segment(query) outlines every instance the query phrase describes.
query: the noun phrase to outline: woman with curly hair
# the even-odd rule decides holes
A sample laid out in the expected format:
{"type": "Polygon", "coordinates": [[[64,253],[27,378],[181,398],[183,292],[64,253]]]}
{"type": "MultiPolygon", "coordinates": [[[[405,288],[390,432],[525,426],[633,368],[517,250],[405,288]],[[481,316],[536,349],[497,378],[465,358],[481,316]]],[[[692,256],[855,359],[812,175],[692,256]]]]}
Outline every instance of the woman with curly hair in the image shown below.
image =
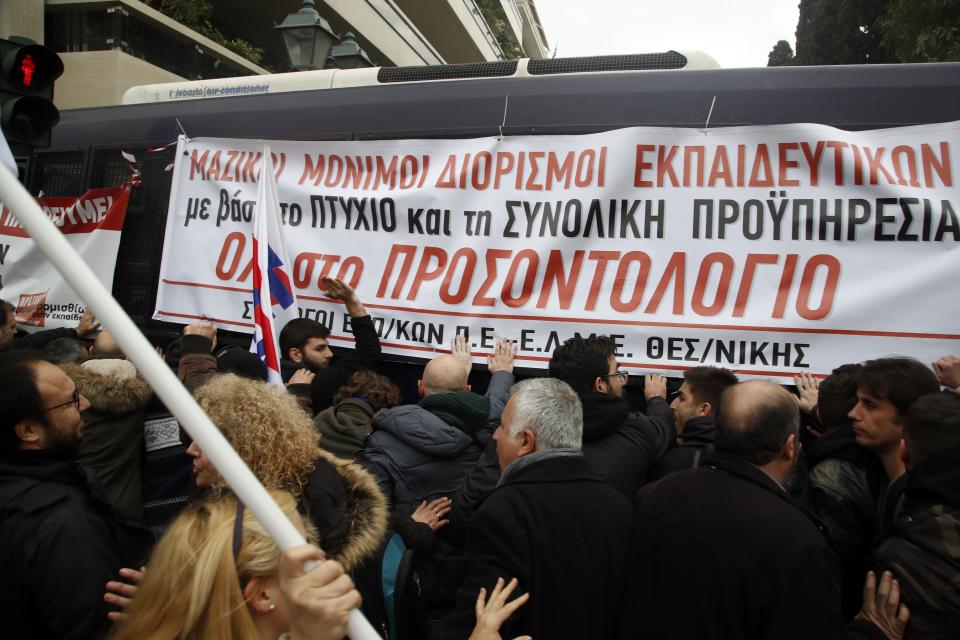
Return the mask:
{"type": "MultiPolygon", "coordinates": [[[[311,546],[298,546],[283,554],[251,512],[230,493],[186,508],[174,521],[156,547],[139,586],[113,639],[118,640],[168,639],[195,640],[275,640],[286,632],[291,640],[338,640],[344,636],[349,612],[360,604],[360,596],[338,562],[326,561],[305,575],[301,570],[305,560],[323,560],[323,553],[311,546]]],[[[271,495],[299,529],[309,538],[290,493],[274,491],[271,495]]]]}
{"type": "MultiPolygon", "coordinates": [[[[316,525],[321,546],[330,557],[339,561],[349,570],[376,552],[384,538],[388,518],[385,500],[371,475],[357,464],[340,459],[322,450],[310,416],[303,411],[295,397],[276,387],[230,374],[215,376],[197,391],[197,401],[238,454],[267,488],[287,490],[296,498],[309,519],[316,525]]],[[[193,460],[197,488],[222,488],[225,483],[197,445],[193,442],[187,450],[193,460]]]]}
{"type": "Polygon", "coordinates": [[[314,420],[315,429],[321,434],[320,447],[344,459],[358,460],[364,449],[364,440],[371,433],[373,416],[378,411],[396,406],[400,403],[400,390],[389,378],[369,370],[362,370],[353,373],[347,381],[335,394],[333,399],[334,405],[315,415],[314,420]]]}

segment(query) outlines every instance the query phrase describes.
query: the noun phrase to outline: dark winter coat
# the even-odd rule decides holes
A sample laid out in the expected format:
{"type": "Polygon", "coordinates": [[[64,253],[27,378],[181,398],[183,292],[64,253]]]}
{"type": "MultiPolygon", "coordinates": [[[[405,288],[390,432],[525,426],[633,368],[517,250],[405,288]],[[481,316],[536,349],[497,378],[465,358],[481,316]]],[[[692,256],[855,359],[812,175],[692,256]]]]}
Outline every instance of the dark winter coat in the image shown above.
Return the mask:
{"type": "MultiPolygon", "coordinates": [[[[355,340],[355,345],[353,349],[345,351],[344,355],[336,358],[328,367],[315,371],[315,376],[310,385],[313,412],[317,413],[331,406],[336,390],[342,386],[354,372],[367,369],[374,369],[381,353],[379,338],[371,317],[368,315],[351,319],[352,332],[355,340]]],[[[302,365],[283,358],[281,362],[283,379],[285,383],[302,365]]],[[[298,389],[291,389],[293,393],[298,389]]]]}
{"type": "Polygon", "coordinates": [[[346,398],[335,405],[320,412],[314,418],[314,426],[321,436],[320,447],[343,459],[357,460],[363,452],[365,439],[371,432],[374,412],[368,403],[358,398],[346,398]]]}
{"type": "Polygon", "coordinates": [[[317,527],[320,546],[331,558],[337,560],[349,571],[376,551],[383,541],[387,531],[389,518],[386,501],[370,473],[357,463],[342,459],[323,451],[307,481],[301,500],[305,513],[317,527]]]}
{"type": "Polygon", "coordinates": [[[566,639],[611,638],[615,630],[626,567],[623,560],[627,551],[630,514],[630,502],[600,478],[585,457],[576,452],[571,455],[541,458],[511,473],[509,467],[504,482],[491,493],[469,521],[466,548],[466,580],[458,591],[456,611],[442,620],[431,635],[431,639],[467,639],[475,622],[474,605],[481,586],[490,593],[498,578],[518,578],[519,586],[513,597],[529,591],[531,598],[500,629],[501,638],[512,638],[525,634],[544,639],[566,639]]]}
{"type": "Polygon", "coordinates": [[[629,406],[624,399],[597,392],[592,391],[579,394],[584,410],[583,451],[593,467],[605,481],[631,500],[642,485],[647,481],[651,469],[674,441],[675,433],[668,403],[662,398],[653,398],[648,401],[646,415],[630,411],[629,406]]]}
{"type": "Polygon", "coordinates": [[[651,481],[658,480],[671,473],[699,466],[702,461],[712,453],[715,437],[715,417],[711,415],[694,417],[685,423],[682,433],[682,443],[666,451],[649,476],[651,481]]]}
{"type": "MultiPolygon", "coordinates": [[[[640,486],[647,481],[651,469],[675,438],[669,406],[663,398],[653,398],[648,403],[648,415],[632,412],[624,399],[595,392],[579,393],[584,412],[584,420],[582,450],[592,466],[605,481],[631,500],[640,486]]],[[[454,495],[449,525],[443,533],[454,545],[462,545],[465,524],[496,484],[501,474],[495,446],[492,442],[486,448],[478,462],[468,473],[454,495]]]]}
{"type": "Polygon", "coordinates": [[[374,417],[374,430],[367,440],[362,461],[375,475],[394,510],[406,515],[412,514],[421,501],[454,494],[467,472],[474,466],[490,438],[505,404],[514,378],[511,373],[502,371],[494,374],[485,397],[468,392],[429,396],[416,405],[404,405],[380,411],[374,417]],[[460,396],[461,406],[441,407],[445,396],[460,396]]]}
{"type": "Polygon", "coordinates": [[[106,616],[111,609],[103,600],[106,582],[117,578],[117,571],[123,567],[139,567],[144,563],[153,540],[149,532],[111,506],[106,494],[91,471],[48,451],[0,452],[0,583],[3,587],[0,609],[3,625],[2,637],[61,640],[103,638],[111,628],[106,616]]]}
{"type": "Polygon", "coordinates": [[[861,606],[863,585],[866,573],[866,559],[875,544],[880,528],[880,504],[889,479],[878,456],[856,444],[854,431],[848,426],[833,429],[812,443],[806,451],[806,462],[810,469],[807,478],[808,504],[827,526],[829,540],[841,563],[844,616],[849,619],[858,612],[861,606]]]}
{"type": "Polygon", "coordinates": [[[140,377],[124,380],[97,374],[79,365],[69,364],[61,367],[74,382],[78,390],[90,403],[90,408],[83,413],[84,425],[77,462],[92,469],[116,506],[127,515],[139,519],[143,519],[143,497],[141,477],[144,451],[144,423],[146,407],[153,395],[152,388],[140,377]]]}
{"type": "MultiPolygon", "coordinates": [[[[642,489],[637,495],[620,637],[679,640],[827,640],[848,637],[841,613],[837,560],[826,539],[824,525],[759,468],[740,459],[715,453],[700,468],[674,473],[642,489]]],[[[857,622],[855,633],[883,639],[879,630],[871,624],[857,622]]]]}
{"type": "Polygon", "coordinates": [[[879,546],[869,561],[870,566],[878,570],[890,569],[899,581],[903,600],[912,613],[904,637],[908,640],[955,640],[960,637],[960,450],[953,450],[930,458],[913,467],[906,475],[903,506],[894,523],[894,530],[879,546]]]}

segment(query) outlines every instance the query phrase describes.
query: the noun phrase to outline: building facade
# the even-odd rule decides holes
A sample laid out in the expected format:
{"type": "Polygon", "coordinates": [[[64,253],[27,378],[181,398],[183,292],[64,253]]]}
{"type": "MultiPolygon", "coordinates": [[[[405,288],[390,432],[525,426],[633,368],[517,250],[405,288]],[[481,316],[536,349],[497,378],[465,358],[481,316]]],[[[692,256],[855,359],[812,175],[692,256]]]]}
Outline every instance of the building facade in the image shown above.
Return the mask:
{"type": "MultiPolygon", "coordinates": [[[[281,36],[272,27],[303,6],[302,0],[196,0],[207,12],[210,20],[195,29],[156,9],[158,2],[134,0],[3,0],[0,4],[0,37],[25,36],[53,48],[64,59],[65,73],[56,84],[55,103],[63,109],[119,104],[124,92],[132,86],[177,81],[256,75],[290,70],[281,36]]],[[[417,66],[492,61],[517,57],[544,58],[549,46],[533,0],[316,0],[315,8],[339,37],[350,32],[375,66],[417,66]]]]}

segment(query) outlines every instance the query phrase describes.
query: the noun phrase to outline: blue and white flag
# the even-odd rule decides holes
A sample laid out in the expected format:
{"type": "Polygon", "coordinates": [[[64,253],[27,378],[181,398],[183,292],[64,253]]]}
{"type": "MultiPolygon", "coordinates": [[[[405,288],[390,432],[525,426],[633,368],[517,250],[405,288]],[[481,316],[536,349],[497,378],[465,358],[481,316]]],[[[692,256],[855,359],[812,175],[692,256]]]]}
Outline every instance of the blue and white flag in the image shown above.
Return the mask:
{"type": "Polygon", "coordinates": [[[289,321],[300,317],[290,274],[290,265],[283,239],[277,185],[269,146],[265,146],[259,183],[252,238],[253,250],[253,300],[255,331],[251,351],[256,352],[266,366],[270,383],[283,387],[280,363],[281,357],[278,340],[279,332],[289,321]]]}

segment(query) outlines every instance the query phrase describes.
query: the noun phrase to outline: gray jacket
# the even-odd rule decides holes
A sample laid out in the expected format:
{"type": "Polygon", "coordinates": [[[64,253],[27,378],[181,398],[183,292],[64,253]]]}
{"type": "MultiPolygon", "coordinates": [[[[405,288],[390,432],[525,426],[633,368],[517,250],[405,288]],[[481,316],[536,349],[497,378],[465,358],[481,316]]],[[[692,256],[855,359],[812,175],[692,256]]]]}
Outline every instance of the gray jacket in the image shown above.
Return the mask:
{"type": "Polygon", "coordinates": [[[489,401],[489,409],[485,427],[472,435],[442,419],[419,405],[405,405],[379,411],[374,417],[374,430],[368,438],[361,461],[376,477],[393,510],[410,515],[422,501],[450,495],[456,490],[466,473],[476,462],[498,423],[514,380],[512,373],[501,371],[493,375],[486,396],[489,401]]]}

